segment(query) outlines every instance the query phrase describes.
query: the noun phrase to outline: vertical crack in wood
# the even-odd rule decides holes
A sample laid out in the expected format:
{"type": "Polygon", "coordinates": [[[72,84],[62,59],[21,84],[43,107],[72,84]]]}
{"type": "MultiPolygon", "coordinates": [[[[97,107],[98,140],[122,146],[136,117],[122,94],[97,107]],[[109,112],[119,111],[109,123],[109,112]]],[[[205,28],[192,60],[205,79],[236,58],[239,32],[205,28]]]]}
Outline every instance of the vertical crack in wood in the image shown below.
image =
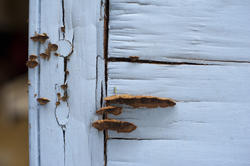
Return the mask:
{"type": "Polygon", "coordinates": [[[62,127],[63,136],[64,150],[64,166],[66,165],[66,156],[65,158],[66,154],[66,141],[65,134],[66,130],[65,132],[65,127],[62,127]]]}
{"type": "Polygon", "coordinates": [[[65,13],[64,0],[62,0],[61,5],[62,3],[62,20],[64,31],[62,31],[63,35],[63,38],[65,38],[65,13]]]}
{"type": "Polygon", "coordinates": [[[107,87],[108,75],[108,71],[107,67],[108,63],[108,46],[109,30],[109,0],[107,0],[105,1],[104,14],[104,51],[105,67],[105,82],[106,96],[107,94],[107,87]]]}
{"type": "MultiPolygon", "coordinates": [[[[105,0],[104,13],[104,49],[105,71],[105,87],[106,97],[107,95],[107,90],[108,74],[108,46],[109,30],[109,0],[105,0]]],[[[104,166],[107,166],[107,147],[108,131],[106,130],[103,131],[104,135],[104,166]]],[[[104,114],[103,117],[103,119],[105,119],[107,118],[107,114],[104,114]]]]}

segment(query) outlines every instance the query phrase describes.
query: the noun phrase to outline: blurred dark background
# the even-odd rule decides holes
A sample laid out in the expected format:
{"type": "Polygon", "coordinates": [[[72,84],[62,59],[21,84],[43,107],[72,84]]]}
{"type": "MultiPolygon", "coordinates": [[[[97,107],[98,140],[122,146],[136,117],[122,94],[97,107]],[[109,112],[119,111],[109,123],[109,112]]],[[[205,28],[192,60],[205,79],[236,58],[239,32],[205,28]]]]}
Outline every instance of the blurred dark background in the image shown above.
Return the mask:
{"type": "Polygon", "coordinates": [[[28,0],[0,0],[0,35],[1,39],[0,50],[0,118],[0,166],[28,166],[28,120],[27,116],[28,112],[27,77],[27,69],[25,65],[28,54],[28,0]]]}

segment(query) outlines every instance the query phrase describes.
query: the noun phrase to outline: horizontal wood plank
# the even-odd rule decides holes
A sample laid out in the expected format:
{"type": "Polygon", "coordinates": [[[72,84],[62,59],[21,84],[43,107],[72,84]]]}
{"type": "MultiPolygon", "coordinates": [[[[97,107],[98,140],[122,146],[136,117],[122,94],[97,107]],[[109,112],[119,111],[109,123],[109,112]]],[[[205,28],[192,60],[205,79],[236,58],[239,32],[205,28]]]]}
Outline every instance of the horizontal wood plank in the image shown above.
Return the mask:
{"type": "Polygon", "coordinates": [[[120,62],[114,62],[109,64],[108,69],[109,76],[108,87],[108,95],[114,95],[114,88],[120,94],[147,95],[154,95],[160,97],[169,97],[179,101],[195,101],[224,102],[250,102],[250,81],[249,77],[250,69],[250,64],[234,65],[225,65],[227,66],[219,65],[167,65],[147,64],[120,62]]]}
{"type": "Polygon", "coordinates": [[[209,166],[213,165],[220,166],[246,166],[250,165],[250,161],[249,154],[250,145],[249,141],[242,145],[235,141],[228,145],[228,142],[222,143],[209,143],[193,141],[177,140],[114,140],[110,140],[108,143],[108,166],[162,166],[166,165],[177,166],[184,166],[188,165],[197,166],[209,166]]]}
{"type": "Polygon", "coordinates": [[[123,112],[120,116],[109,115],[109,118],[113,118],[134,123],[138,128],[130,133],[118,133],[113,131],[109,131],[108,149],[108,166],[124,165],[131,166],[174,165],[172,166],[191,165],[203,165],[207,166],[215,164],[219,166],[244,166],[250,164],[249,156],[250,122],[250,80],[248,76],[250,72],[250,64],[212,65],[170,65],[148,64],[120,62],[110,62],[108,66],[109,79],[108,84],[108,95],[121,94],[144,95],[150,95],[162,97],[170,97],[178,101],[176,106],[167,108],[156,108],[150,109],[142,108],[134,109],[128,106],[124,106],[123,112]]]}
{"type": "Polygon", "coordinates": [[[139,56],[141,59],[180,62],[207,61],[227,61],[250,62],[250,2],[246,0],[237,1],[233,0],[213,0],[209,1],[205,0],[200,1],[192,0],[177,1],[175,0],[159,0],[155,1],[147,0],[110,0],[109,37],[109,57],[120,57],[139,56]]]}

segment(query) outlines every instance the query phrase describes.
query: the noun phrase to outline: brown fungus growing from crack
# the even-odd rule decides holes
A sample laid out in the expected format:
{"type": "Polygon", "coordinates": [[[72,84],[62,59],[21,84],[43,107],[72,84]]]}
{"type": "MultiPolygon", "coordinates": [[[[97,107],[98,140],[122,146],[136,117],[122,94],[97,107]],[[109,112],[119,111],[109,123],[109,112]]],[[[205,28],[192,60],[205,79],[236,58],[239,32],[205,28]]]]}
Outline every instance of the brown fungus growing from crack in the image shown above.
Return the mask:
{"type": "Polygon", "coordinates": [[[138,56],[129,56],[129,59],[133,62],[134,62],[140,59],[139,58],[138,56]]]}
{"type": "Polygon", "coordinates": [[[35,34],[35,35],[31,37],[30,38],[35,42],[40,41],[38,42],[43,43],[49,38],[47,34],[45,33],[40,34],[36,33],[35,34]]]}
{"type": "Polygon", "coordinates": [[[30,55],[29,58],[31,60],[36,60],[37,58],[37,56],[35,55],[30,55]]]}
{"type": "Polygon", "coordinates": [[[68,86],[67,84],[63,84],[62,86],[61,84],[61,87],[64,91],[67,90],[68,86]]]}
{"type": "Polygon", "coordinates": [[[115,115],[120,115],[122,112],[122,107],[110,106],[106,106],[108,107],[103,107],[96,111],[97,114],[103,115],[105,113],[109,113],[115,115]]]}
{"type": "Polygon", "coordinates": [[[60,54],[56,53],[54,53],[54,56],[60,56],[60,54]]]}
{"type": "Polygon", "coordinates": [[[63,26],[62,28],[61,26],[61,31],[64,32],[65,32],[65,26],[63,26]]]}
{"type": "Polygon", "coordinates": [[[34,68],[38,65],[38,61],[35,59],[30,59],[26,62],[26,66],[29,68],[34,68]]]}
{"type": "Polygon", "coordinates": [[[57,101],[56,104],[56,106],[60,105],[60,101],[57,101]]]}
{"type": "Polygon", "coordinates": [[[48,103],[49,101],[50,103],[50,100],[46,98],[42,97],[43,98],[37,98],[37,102],[38,101],[40,105],[44,105],[48,103]]]}
{"type": "Polygon", "coordinates": [[[50,54],[45,53],[41,53],[39,56],[44,59],[47,60],[51,59],[50,58],[50,54]]]}
{"type": "Polygon", "coordinates": [[[48,50],[53,51],[57,51],[58,49],[58,45],[56,44],[49,43],[48,46],[48,50]]]}
{"type": "Polygon", "coordinates": [[[65,102],[66,100],[67,102],[68,96],[65,92],[64,96],[61,97],[61,100],[65,102]]]}
{"type": "Polygon", "coordinates": [[[99,130],[114,130],[118,132],[123,132],[127,133],[131,132],[137,128],[134,124],[129,122],[123,121],[112,119],[106,119],[104,120],[98,120],[92,123],[92,126],[99,130]]]}
{"type": "Polygon", "coordinates": [[[135,108],[144,107],[148,108],[165,107],[170,107],[176,105],[176,103],[173,99],[167,98],[158,97],[152,96],[135,96],[127,94],[123,94],[125,95],[116,95],[108,97],[105,98],[106,103],[108,106],[114,104],[125,104],[131,106],[135,108]]]}

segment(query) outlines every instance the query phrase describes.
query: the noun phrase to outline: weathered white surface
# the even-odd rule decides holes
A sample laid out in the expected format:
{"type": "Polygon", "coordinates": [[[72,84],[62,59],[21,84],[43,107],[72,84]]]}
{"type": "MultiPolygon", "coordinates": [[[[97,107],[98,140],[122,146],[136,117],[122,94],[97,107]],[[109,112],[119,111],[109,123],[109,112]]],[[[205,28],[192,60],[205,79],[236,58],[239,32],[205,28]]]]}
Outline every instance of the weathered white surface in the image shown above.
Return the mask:
{"type": "MultiPolygon", "coordinates": [[[[33,69],[29,69],[28,76],[28,80],[29,80],[31,84],[28,88],[29,94],[28,93],[29,101],[28,105],[29,107],[29,138],[29,165],[32,166],[39,166],[39,146],[40,148],[39,139],[39,111],[38,113],[39,108],[35,96],[34,98],[34,94],[38,94],[39,90],[39,68],[37,67],[33,69]]],[[[35,32],[39,32],[40,24],[40,18],[39,11],[40,7],[39,0],[30,0],[29,3],[30,7],[29,8],[29,36],[34,36],[35,32]]],[[[28,50],[29,55],[35,54],[36,55],[39,53],[39,49],[38,51],[39,46],[38,44],[31,41],[29,41],[29,52],[28,50]]]]}
{"type": "Polygon", "coordinates": [[[206,60],[233,61],[250,61],[250,0],[244,0],[237,1],[233,0],[185,0],[183,1],[177,0],[110,0],[110,14],[109,53],[109,57],[121,57],[138,56],[142,59],[169,61],[185,61],[206,60]]]}
{"type": "Polygon", "coordinates": [[[248,141],[243,145],[236,141],[231,141],[229,145],[228,142],[204,142],[196,141],[174,140],[112,140],[108,142],[108,166],[163,166],[167,165],[176,166],[185,166],[189,165],[196,166],[248,166],[250,165],[249,153],[250,145],[248,141]]]}
{"type": "Polygon", "coordinates": [[[131,122],[137,125],[137,129],[130,133],[125,133],[109,132],[108,148],[108,166],[126,165],[130,166],[174,165],[178,166],[189,165],[207,165],[241,166],[250,164],[250,145],[249,141],[250,137],[250,86],[250,81],[249,77],[250,69],[250,64],[209,65],[171,65],[145,64],[121,62],[109,62],[109,68],[108,95],[114,95],[114,88],[116,88],[118,94],[122,94],[127,93],[135,95],[150,95],[162,97],[170,97],[177,100],[177,106],[170,108],[164,108],[146,109],[144,108],[136,109],[125,107],[121,116],[111,116],[109,117],[131,122]]]}
{"type": "Polygon", "coordinates": [[[116,87],[118,95],[119,94],[127,93],[137,95],[153,95],[161,97],[169,97],[179,101],[195,101],[199,102],[203,101],[216,102],[250,102],[250,81],[249,77],[250,69],[250,64],[234,65],[225,65],[227,66],[219,65],[167,65],[147,64],[127,63],[125,62],[109,63],[108,71],[109,71],[108,91],[108,95],[114,95],[114,87],[116,87]]]}
{"type": "MultiPolygon", "coordinates": [[[[29,76],[31,83],[29,94],[30,118],[30,166],[78,166],[82,164],[89,166],[97,166],[104,165],[103,133],[99,132],[91,127],[91,122],[99,118],[94,112],[100,105],[100,94],[101,86],[97,87],[98,83],[102,81],[104,73],[103,69],[98,69],[97,62],[97,53],[101,48],[97,39],[98,26],[103,23],[99,20],[100,6],[101,2],[97,1],[74,0],[54,0],[56,1],[44,0],[40,1],[30,0],[30,36],[34,35],[35,32],[48,34],[49,39],[45,44],[40,44],[30,41],[30,54],[38,55],[45,51],[49,42],[58,44],[60,56],[55,56],[53,51],[49,60],[39,59],[39,66],[29,70],[29,76]],[[69,97],[66,102],[61,101],[60,105],[56,106],[57,96],[57,92],[63,96],[64,91],[60,86],[67,83],[68,85],[67,93],[69,97]],[[37,105],[36,97],[45,97],[51,100],[47,105],[37,105]],[[73,50],[73,54],[68,53],[72,45],[73,50]],[[62,26],[65,26],[65,32],[60,31],[62,26]],[[66,70],[70,72],[66,78],[66,70]],[[65,58],[69,59],[66,63],[65,58]]],[[[102,55],[98,56],[103,59],[102,55]]]]}

